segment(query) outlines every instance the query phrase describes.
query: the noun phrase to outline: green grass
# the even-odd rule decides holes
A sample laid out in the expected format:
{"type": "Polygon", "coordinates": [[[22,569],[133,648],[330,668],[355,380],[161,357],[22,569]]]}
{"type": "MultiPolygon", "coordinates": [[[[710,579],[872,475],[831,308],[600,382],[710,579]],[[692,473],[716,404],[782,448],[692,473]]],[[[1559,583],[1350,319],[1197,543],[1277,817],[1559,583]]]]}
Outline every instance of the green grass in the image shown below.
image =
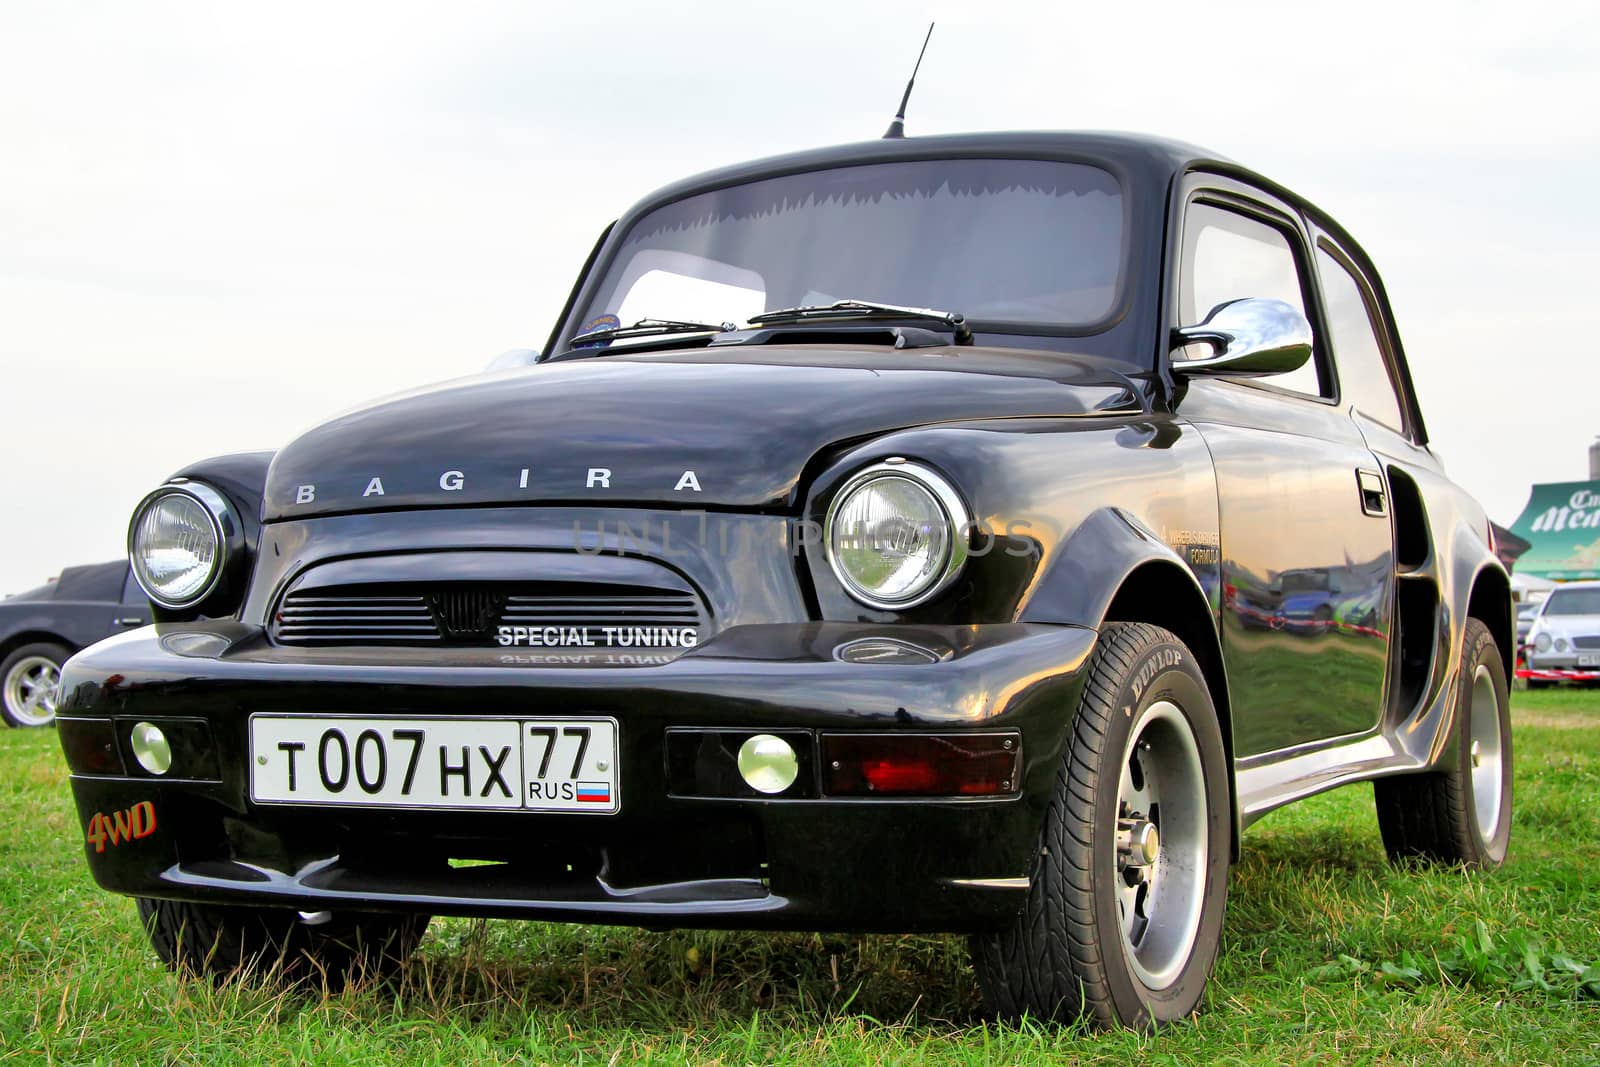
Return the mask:
{"type": "Polygon", "coordinates": [[[1600,999],[1583,995],[1580,971],[1600,960],[1600,691],[1515,693],[1516,813],[1510,862],[1494,874],[1396,871],[1384,862],[1368,786],[1344,788],[1273,814],[1250,831],[1232,881],[1224,948],[1201,1016],[1152,1036],[1086,1034],[1070,1027],[985,1025],[959,938],[676,933],[460,920],[437,921],[398,992],[360,988],[332,996],[179,982],[153,962],[130,904],[91,885],[53,732],[0,730],[0,1061],[274,1064],[293,1061],[344,1063],[842,1063],[1237,1062],[1600,1063],[1600,999]]]}

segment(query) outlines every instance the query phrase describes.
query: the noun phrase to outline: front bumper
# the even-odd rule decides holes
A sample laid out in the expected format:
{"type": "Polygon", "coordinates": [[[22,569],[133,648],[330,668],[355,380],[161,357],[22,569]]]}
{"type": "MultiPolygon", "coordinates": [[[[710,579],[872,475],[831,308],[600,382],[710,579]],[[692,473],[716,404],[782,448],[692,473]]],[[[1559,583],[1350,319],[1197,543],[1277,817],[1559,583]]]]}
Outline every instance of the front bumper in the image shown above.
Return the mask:
{"type": "Polygon", "coordinates": [[[144,896],[288,906],[306,911],[360,908],[668,926],[894,931],[987,929],[1006,922],[1020,906],[1095,631],[1082,628],[1016,624],[970,627],[919,627],[823,623],[739,626],[678,657],[635,667],[613,657],[536,657],[495,650],[436,652],[280,649],[267,644],[258,630],[231,622],[146,628],[102,643],[74,657],[64,669],[60,710],[64,744],[83,723],[110,724],[126,774],[73,772],[72,783],[93,876],[104,889],[144,896]],[[614,717],[620,725],[621,810],[613,816],[264,806],[251,802],[247,773],[249,716],[256,712],[405,716],[561,715],[614,717]],[[664,746],[668,728],[783,731],[802,740],[827,732],[1018,731],[1022,774],[1016,794],[991,798],[784,798],[680,795],[669,782],[664,746]],[[203,780],[148,776],[126,754],[132,724],[155,717],[203,723],[211,756],[203,780]],[[844,662],[837,651],[861,638],[894,638],[937,653],[927,662],[844,662]],[[104,832],[120,812],[124,823],[109,845],[104,832]]]}
{"type": "Polygon", "coordinates": [[[1579,668],[1571,666],[1559,666],[1547,664],[1529,665],[1515,670],[1516,678],[1533,681],[1547,681],[1600,682],[1600,670],[1592,667],[1579,668]]]}
{"type": "Polygon", "coordinates": [[[1529,645],[1525,651],[1525,660],[1528,668],[1536,671],[1555,672],[1576,672],[1600,676],[1600,650],[1576,650],[1539,652],[1529,645]]]}

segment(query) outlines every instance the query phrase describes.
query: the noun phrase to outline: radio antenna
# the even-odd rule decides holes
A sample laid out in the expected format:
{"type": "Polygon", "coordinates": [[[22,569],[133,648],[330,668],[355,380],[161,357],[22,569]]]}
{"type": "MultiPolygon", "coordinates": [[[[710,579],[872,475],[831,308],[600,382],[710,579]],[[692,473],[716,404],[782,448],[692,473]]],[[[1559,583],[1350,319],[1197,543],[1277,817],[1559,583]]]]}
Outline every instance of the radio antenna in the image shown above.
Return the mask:
{"type": "Polygon", "coordinates": [[[903,139],[905,135],[904,122],[907,105],[914,86],[915,77],[919,69],[935,24],[931,22],[929,28],[910,78],[905,89],[899,108],[882,139],[903,139]]]}

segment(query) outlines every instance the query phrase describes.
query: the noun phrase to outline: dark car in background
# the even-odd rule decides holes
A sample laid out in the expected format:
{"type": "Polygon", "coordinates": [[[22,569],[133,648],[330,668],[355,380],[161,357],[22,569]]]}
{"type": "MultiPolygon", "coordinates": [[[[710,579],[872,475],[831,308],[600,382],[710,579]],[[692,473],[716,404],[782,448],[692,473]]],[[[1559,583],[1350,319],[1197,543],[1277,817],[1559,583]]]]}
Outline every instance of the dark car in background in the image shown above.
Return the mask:
{"type": "Polygon", "coordinates": [[[54,721],[60,667],[73,653],[116,632],[151,622],[150,606],[125,560],[65,568],[57,579],[35,589],[0,600],[0,716],[11,727],[45,726],[54,721]]]}

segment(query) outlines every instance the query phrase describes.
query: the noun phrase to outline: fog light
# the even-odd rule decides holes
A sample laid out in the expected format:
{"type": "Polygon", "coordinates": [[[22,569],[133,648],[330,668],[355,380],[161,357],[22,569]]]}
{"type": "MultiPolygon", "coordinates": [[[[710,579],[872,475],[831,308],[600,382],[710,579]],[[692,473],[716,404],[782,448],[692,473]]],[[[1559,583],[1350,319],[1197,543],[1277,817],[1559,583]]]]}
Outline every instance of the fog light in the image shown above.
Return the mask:
{"type": "Polygon", "coordinates": [[[740,747],[737,758],[738,769],[745,782],[756,791],[767,794],[782,793],[794,783],[798,772],[798,760],[795,751],[787,741],[769,734],[760,734],[749,737],[740,747]]]}
{"type": "Polygon", "coordinates": [[[163,776],[172,766],[171,746],[162,730],[153,724],[141,721],[133,727],[130,737],[130,746],[140,766],[150,774],[163,776]]]}

